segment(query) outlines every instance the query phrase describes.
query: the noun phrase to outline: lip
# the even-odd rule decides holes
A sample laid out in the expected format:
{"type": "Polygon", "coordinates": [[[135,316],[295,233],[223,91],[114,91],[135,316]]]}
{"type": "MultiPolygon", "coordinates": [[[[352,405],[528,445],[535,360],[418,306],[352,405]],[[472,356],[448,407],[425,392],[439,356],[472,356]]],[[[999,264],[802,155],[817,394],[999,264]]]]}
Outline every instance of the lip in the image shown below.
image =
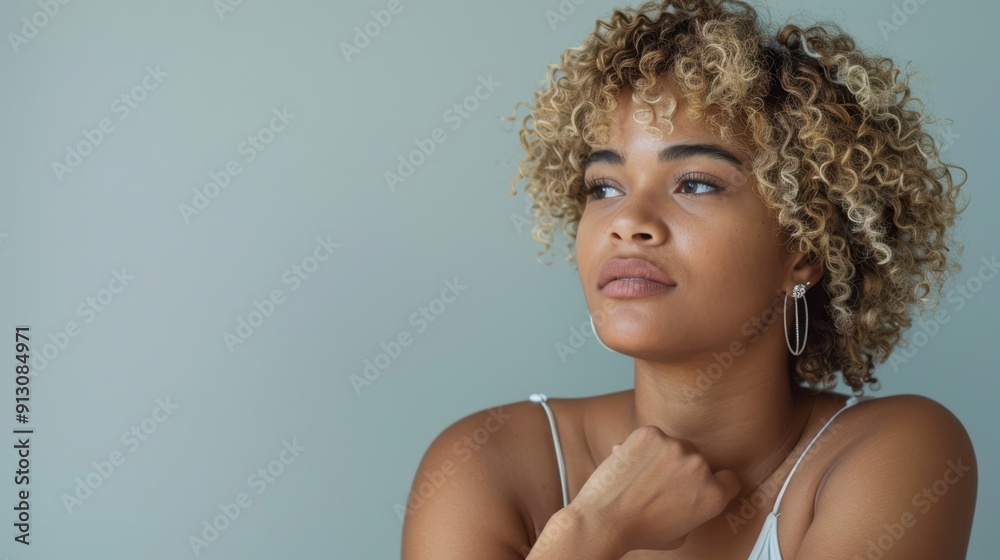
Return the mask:
{"type": "Polygon", "coordinates": [[[630,258],[612,258],[604,264],[600,271],[598,283],[598,289],[603,291],[609,284],[613,283],[616,292],[622,291],[622,285],[633,284],[632,293],[638,288],[640,292],[657,291],[663,287],[677,286],[675,282],[658,267],[650,262],[640,258],[632,257],[630,258]],[[658,287],[656,284],[663,285],[658,287]]]}
{"type": "Polygon", "coordinates": [[[650,280],[640,279],[619,279],[611,281],[601,289],[601,293],[608,297],[625,299],[628,298],[637,298],[655,295],[669,291],[674,287],[650,280]]]}

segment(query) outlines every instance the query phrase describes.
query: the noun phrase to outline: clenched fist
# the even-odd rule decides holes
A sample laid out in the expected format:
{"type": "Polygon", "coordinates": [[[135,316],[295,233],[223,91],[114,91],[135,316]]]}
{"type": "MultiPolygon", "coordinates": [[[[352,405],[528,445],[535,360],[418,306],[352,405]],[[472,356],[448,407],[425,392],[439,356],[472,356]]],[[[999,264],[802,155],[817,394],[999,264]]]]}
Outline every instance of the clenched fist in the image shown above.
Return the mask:
{"type": "Polygon", "coordinates": [[[614,446],[612,454],[600,464],[568,506],[575,514],[588,518],[594,526],[608,527],[621,550],[670,550],[680,547],[692,530],[720,514],[741,489],[741,482],[732,470],[723,470],[713,473],[706,460],[688,441],[668,436],[656,426],[646,425],[634,430],[622,444],[614,446]]]}

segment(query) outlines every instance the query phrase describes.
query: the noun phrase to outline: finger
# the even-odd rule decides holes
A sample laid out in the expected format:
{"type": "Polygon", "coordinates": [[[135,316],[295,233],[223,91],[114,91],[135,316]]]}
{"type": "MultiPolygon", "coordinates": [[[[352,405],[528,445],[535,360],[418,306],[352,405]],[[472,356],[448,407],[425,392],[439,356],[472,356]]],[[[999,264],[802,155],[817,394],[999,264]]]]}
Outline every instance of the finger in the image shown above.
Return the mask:
{"type": "Polygon", "coordinates": [[[715,475],[725,488],[726,494],[731,499],[739,494],[742,488],[742,484],[739,478],[733,470],[725,469],[715,473],[715,475]]]}
{"type": "Polygon", "coordinates": [[[621,444],[617,444],[612,446],[612,453],[616,452],[618,448],[622,447],[621,446],[621,444]]]}

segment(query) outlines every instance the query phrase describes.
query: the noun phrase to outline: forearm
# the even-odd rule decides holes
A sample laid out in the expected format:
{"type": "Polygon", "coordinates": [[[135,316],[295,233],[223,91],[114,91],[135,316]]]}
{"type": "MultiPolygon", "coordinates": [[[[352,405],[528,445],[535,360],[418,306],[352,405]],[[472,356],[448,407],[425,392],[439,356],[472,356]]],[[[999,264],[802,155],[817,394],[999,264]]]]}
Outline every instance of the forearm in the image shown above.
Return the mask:
{"type": "Polygon", "coordinates": [[[619,560],[624,553],[611,537],[607,527],[600,527],[588,519],[569,509],[564,509],[559,511],[550,518],[525,560],[619,560]]]}

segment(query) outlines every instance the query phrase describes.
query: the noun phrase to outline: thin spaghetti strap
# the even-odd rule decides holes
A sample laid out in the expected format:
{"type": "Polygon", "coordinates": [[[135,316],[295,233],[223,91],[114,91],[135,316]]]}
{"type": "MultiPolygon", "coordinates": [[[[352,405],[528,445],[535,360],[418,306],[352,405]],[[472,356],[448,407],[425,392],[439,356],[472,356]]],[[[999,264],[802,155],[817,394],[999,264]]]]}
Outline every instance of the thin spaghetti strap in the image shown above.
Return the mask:
{"type": "Polygon", "coordinates": [[[781,515],[777,511],[784,493],[799,464],[806,455],[813,444],[818,438],[839,414],[848,408],[859,402],[858,396],[852,396],[846,401],[845,405],[832,416],[816,434],[797,460],[782,486],[779,493],[772,511],[776,517],[781,515]]]}
{"type": "Polygon", "coordinates": [[[563,507],[567,507],[569,503],[569,495],[568,484],[565,465],[558,433],[553,413],[550,406],[547,402],[548,398],[544,393],[536,393],[529,396],[530,401],[542,404],[548,417],[550,425],[555,448],[560,477],[563,500],[563,507]]]}

